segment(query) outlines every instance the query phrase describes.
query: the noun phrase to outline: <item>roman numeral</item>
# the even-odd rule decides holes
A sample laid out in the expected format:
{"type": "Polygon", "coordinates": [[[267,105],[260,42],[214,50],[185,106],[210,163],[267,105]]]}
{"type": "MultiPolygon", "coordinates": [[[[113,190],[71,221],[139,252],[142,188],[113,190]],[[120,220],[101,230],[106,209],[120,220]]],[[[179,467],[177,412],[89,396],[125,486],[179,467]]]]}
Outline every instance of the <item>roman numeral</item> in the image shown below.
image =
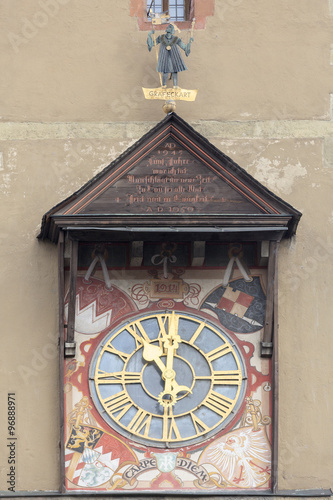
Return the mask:
{"type": "Polygon", "coordinates": [[[193,345],[196,340],[206,325],[205,323],[201,323],[197,329],[192,336],[189,342],[189,343],[193,345]]]}
{"type": "Polygon", "coordinates": [[[206,354],[206,355],[210,362],[214,361],[214,360],[223,356],[229,353],[230,352],[232,352],[232,347],[230,343],[229,342],[225,342],[224,344],[214,349],[206,354]]]}
{"type": "Polygon", "coordinates": [[[150,340],[145,331],[140,321],[138,321],[126,326],[125,328],[133,337],[136,343],[136,349],[138,349],[143,343],[143,338],[146,342],[150,342],[150,340]],[[137,331],[138,329],[139,333],[137,331]]]}
{"type": "Polygon", "coordinates": [[[195,428],[196,432],[197,435],[201,434],[210,430],[208,426],[198,418],[195,414],[191,412],[190,414],[192,419],[193,424],[195,428]]]}
{"type": "Polygon", "coordinates": [[[174,417],[172,413],[172,408],[168,409],[169,408],[165,408],[164,412],[163,421],[163,438],[161,438],[165,441],[171,441],[180,440],[181,436],[174,417]]]}
{"type": "Polygon", "coordinates": [[[229,414],[234,403],[234,401],[227,397],[220,394],[213,390],[210,393],[206,400],[202,403],[207,407],[216,413],[224,417],[225,417],[229,414]]]}
{"type": "Polygon", "coordinates": [[[124,390],[110,397],[103,400],[103,403],[107,411],[112,417],[112,418],[118,422],[133,405],[128,395],[124,390]]]}
{"type": "Polygon", "coordinates": [[[144,436],[144,437],[148,437],[151,423],[152,417],[149,413],[141,409],[139,409],[136,414],[131,421],[128,426],[128,430],[136,434],[140,434],[144,436]],[[141,431],[143,430],[144,429],[143,435],[141,431]]]}
{"type": "Polygon", "coordinates": [[[124,361],[124,364],[127,361],[130,356],[130,354],[126,353],[123,352],[118,350],[109,342],[104,348],[105,351],[109,352],[118,356],[124,361]]]}
{"type": "Polygon", "coordinates": [[[215,371],[212,376],[213,384],[232,385],[240,385],[242,380],[242,375],[241,370],[230,370],[228,371],[215,371]]]}
{"type": "Polygon", "coordinates": [[[101,384],[112,384],[123,383],[127,384],[132,383],[141,383],[141,373],[131,372],[121,371],[123,372],[115,372],[109,373],[99,370],[99,371],[95,378],[96,383],[101,384]]]}
{"type": "Polygon", "coordinates": [[[162,318],[163,317],[159,315],[157,318],[160,330],[158,337],[159,341],[160,340],[166,337],[167,337],[167,333],[165,327],[166,322],[168,318],[168,315],[165,315],[163,320],[162,318]]]}

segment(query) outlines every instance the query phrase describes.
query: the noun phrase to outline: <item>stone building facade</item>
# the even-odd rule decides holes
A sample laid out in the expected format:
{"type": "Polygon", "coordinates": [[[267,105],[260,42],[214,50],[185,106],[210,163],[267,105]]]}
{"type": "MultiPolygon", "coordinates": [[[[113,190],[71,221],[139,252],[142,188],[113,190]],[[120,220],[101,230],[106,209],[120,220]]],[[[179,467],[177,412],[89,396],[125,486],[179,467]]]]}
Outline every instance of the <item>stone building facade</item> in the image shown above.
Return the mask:
{"type": "MultiPolygon", "coordinates": [[[[0,0],[2,77],[0,83],[2,99],[0,123],[1,245],[2,344],[0,433],[2,446],[0,474],[1,490],[9,495],[37,492],[42,495],[62,493],[63,459],[59,450],[59,441],[64,439],[59,408],[59,394],[64,388],[59,375],[59,352],[58,265],[57,246],[48,239],[39,240],[42,216],[94,178],[164,118],[161,101],[144,99],[141,87],[159,87],[155,56],[146,49],[147,31],[152,27],[146,16],[146,2],[137,0],[0,0]]],[[[331,385],[333,344],[331,330],[333,227],[332,189],[333,155],[333,4],[331,0],[192,0],[190,15],[196,19],[191,53],[186,62],[189,69],[179,74],[179,85],[185,89],[198,89],[196,102],[177,102],[177,114],[215,147],[229,157],[256,181],[303,214],[295,235],[281,240],[278,261],[278,334],[275,345],[278,376],[274,382],[276,398],[274,467],[276,471],[275,494],[330,497],[333,484],[332,426],[333,394],[331,385]]],[[[189,42],[191,25],[191,19],[178,23],[183,41],[189,42]]],[[[222,487],[209,493],[218,496],[227,493],[222,487]]],[[[101,268],[94,279],[104,279],[101,268]]]]}

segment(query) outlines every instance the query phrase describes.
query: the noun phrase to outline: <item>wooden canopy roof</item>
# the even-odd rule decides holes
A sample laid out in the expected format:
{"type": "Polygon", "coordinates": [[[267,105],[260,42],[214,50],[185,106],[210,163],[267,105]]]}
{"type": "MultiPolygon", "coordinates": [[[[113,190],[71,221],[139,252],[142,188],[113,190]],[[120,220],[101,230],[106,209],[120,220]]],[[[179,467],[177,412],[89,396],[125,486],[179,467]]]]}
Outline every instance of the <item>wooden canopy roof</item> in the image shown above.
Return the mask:
{"type": "Polygon", "coordinates": [[[162,233],[174,233],[173,239],[185,237],[190,240],[205,240],[213,238],[224,240],[278,240],[294,235],[301,213],[263,186],[238,165],[214,146],[175,113],[171,113],[101,172],[69,197],[48,211],[43,217],[39,238],[57,242],[60,229],[68,231],[72,238],[80,240],[120,240],[153,239],[162,233]]]}

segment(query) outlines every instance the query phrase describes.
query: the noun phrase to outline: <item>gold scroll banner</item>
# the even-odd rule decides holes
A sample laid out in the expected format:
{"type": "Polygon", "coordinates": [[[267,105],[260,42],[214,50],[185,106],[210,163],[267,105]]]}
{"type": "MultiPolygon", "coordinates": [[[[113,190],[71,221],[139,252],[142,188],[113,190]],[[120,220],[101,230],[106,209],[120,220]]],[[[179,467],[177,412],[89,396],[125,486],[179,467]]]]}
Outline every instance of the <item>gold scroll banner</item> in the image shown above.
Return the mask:
{"type": "Polygon", "coordinates": [[[160,87],[158,88],[142,88],[144,93],[145,99],[156,100],[174,100],[191,101],[195,101],[197,94],[198,90],[192,90],[169,88],[164,88],[160,87]]]}

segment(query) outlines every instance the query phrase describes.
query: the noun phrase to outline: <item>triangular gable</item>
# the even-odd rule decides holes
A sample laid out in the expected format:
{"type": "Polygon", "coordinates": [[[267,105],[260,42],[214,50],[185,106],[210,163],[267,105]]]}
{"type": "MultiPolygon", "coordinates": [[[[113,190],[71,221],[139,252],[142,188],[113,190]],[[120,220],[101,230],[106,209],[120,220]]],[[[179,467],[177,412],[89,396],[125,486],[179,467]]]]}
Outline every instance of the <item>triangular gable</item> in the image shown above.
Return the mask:
{"type": "Polygon", "coordinates": [[[139,227],[148,224],[190,226],[207,225],[222,226],[229,225],[245,227],[257,226],[262,228],[274,225],[290,235],[294,233],[301,214],[296,210],[264,187],[228,157],[216,148],[173,112],[130,148],[78,191],[48,212],[43,218],[41,236],[55,241],[59,227],[97,227],[128,225],[139,227]]]}

